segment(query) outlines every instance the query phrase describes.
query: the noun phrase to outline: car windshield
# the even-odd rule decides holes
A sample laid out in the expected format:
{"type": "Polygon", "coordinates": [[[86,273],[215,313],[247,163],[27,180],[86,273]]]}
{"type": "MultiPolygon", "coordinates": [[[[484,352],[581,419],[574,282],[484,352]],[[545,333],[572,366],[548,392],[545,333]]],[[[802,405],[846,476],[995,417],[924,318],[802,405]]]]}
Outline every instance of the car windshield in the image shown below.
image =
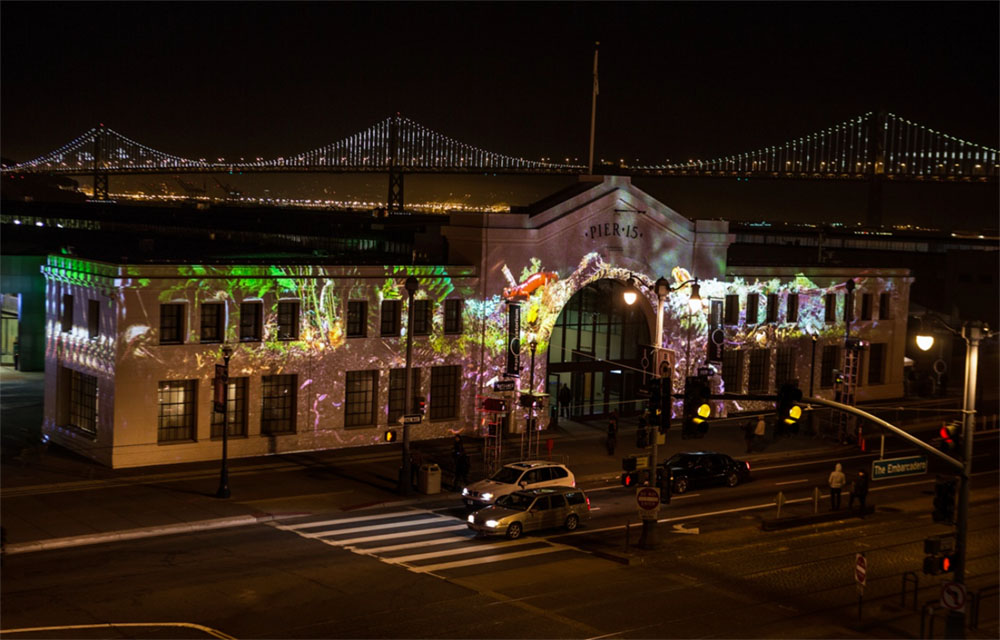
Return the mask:
{"type": "Polygon", "coordinates": [[[521,476],[522,472],[523,471],[509,467],[503,467],[495,474],[491,478],[492,481],[505,484],[515,484],[521,476]]]}
{"type": "Polygon", "coordinates": [[[668,459],[665,464],[670,467],[685,468],[692,466],[695,461],[695,457],[687,454],[676,454],[668,459]]]}
{"type": "Polygon", "coordinates": [[[523,511],[527,510],[531,505],[534,499],[533,496],[521,493],[513,493],[497,499],[496,504],[501,507],[512,510],[523,511]]]}

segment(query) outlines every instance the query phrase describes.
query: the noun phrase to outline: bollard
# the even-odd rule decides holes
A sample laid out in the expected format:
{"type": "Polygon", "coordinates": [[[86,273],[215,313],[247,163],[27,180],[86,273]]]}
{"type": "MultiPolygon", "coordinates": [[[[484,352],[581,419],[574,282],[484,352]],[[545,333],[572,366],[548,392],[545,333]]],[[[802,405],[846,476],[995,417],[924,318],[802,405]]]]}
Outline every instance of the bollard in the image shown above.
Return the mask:
{"type": "Polygon", "coordinates": [[[905,608],[905,602],[908,583],[912,581],[913,585],[913,610],[917,611],[917,597],[919,589],[919,579],[916,573],[912,571],[907,571],[902,576],[901,595],[900,606],[905,608]]]}
{"type": "Polygon", "coordinates": [[[783,492],[779,492],[776,498],[777,511],[776,514],[776,519],[780,519],[780,514],[782,506],[785,502],[785,498],[783,492]]]}
{"type": "Polygon", "coordinates": [[[627,520],[625,528],[625,548],[627,549],[629,545],[630,537],[630,528],[631,522],[627,520]]]}
{"type": "Polygon", "coordinates": [[[813,497],[813,501],[814,515],[818,514],[819,508],[820,495],[820,491],[819,487],[814,487],[813,497]]]}

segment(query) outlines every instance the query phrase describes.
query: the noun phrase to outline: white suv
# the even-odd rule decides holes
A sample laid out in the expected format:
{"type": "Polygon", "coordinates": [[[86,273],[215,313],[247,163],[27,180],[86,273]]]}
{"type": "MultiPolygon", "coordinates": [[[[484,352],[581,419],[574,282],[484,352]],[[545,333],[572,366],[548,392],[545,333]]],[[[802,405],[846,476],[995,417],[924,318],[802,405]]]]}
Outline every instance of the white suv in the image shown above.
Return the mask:
{"type": "Polygon", "coordinates": [[[467,506],[476,508],[493,504],[498,497],[524,489],[532,489],[544,487],[565,486],[576,487],[575,478],[572,472],[562,464],[539,460],[531,460],[506,464],[490,478],[473,483],[462,490],[463,500],[467,506]]]}

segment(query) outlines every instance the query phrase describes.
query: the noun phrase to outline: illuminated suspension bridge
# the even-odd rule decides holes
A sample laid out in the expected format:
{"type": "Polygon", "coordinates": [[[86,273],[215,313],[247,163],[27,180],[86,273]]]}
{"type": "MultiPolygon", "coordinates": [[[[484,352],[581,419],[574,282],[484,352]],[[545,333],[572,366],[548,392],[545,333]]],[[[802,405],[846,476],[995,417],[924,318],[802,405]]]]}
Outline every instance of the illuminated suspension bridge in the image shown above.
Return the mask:
{"type": "MultiPolygon", "coordinates": [[[[397,114],[342,140],[306,152],[270,159],[190,159],[159,151],[127,137],[101,124],[57,149],[35,159],[3,169],[4,173],[49,173],[94,176],[94,197],[108,198],[108,176],[159,173],[376,172],[389,174],[389,210],[402,210],[404,173],[583,174],[586,166],[535,161],[481,149],[432,130],[397,114]]],[[[995,182],[1000,174],[1000,150],[963,140],[890,113],[867,113],[805,136],[749,152],[712,159],[655,165],[615,165],[613,173],[637,176],[743,177],[973,182],[995,182]]]]}

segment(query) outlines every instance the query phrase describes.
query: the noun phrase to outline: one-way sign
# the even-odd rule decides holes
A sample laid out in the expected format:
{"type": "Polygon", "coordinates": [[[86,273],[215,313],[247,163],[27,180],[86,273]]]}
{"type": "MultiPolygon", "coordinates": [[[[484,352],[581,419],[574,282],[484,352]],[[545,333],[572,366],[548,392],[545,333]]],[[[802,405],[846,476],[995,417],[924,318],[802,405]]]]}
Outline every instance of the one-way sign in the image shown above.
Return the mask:
{"type": "Polygon", "coordinates": [[[514,379],[505,379],[503,380],[498,380],[494,383],[493,388],[495,392],[514,391],[516,382],[514,379]]]}
{"type": "Polygon", "coordinates": [[[422,422],[422,414],[408,414],[403,416],[402,423],[405,424],[418,424],[422,422]]]}

